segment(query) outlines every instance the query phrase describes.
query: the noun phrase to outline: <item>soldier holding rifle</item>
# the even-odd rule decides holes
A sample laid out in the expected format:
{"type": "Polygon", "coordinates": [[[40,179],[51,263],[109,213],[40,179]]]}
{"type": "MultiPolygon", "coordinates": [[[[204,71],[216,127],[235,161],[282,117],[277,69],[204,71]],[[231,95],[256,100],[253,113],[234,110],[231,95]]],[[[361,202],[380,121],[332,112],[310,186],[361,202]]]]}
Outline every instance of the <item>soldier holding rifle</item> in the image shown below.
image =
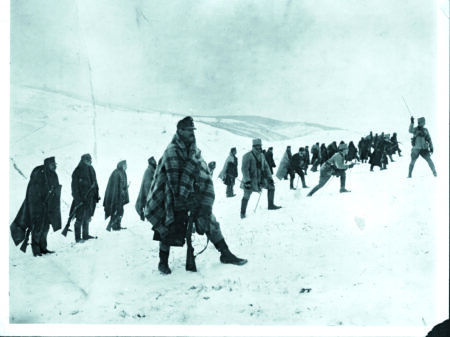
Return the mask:
{"type": "Polygon", "coordinates": [[[28,244],[30,232],[33,256],[40,256],[44,254],[50,254],[54,252],[47,249],[47,238],[49,230],[51,224],[54,231],[58,231],[61,227],[60,199],[61,189],[56,171],[56,166],[55,157],[49,157],[44,160],[44,164],[34,168],[31,174],[26,193],[26,197],[14,221],[10,227],[11,235],[16,246],[22,243],[21,250],[25,253],[28,244]]]}

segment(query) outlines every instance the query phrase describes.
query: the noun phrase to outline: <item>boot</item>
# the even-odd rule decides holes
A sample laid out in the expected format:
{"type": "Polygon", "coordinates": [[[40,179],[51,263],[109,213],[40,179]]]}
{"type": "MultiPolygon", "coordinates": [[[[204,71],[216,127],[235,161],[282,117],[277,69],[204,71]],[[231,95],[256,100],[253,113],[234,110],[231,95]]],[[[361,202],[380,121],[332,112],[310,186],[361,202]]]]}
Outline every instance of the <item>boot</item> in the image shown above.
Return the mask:
{"type": "Polygon", "coordinates": [[[41,250],[42,254],[52,254],[56,252],[49,250],[46,248],[42,249],[41,250]]]}
{"type": "Polygon", "coordinates": [[[292,190],[296,190],[296,189],[293,185],[294,178],[290,178],[290,189],[292,190]]]}
{"type": "Polygon", "coordinates": [[[75,235],[75,239],[76,243],[83,242],[84,242],[81,238],[81,226],[77,224],[78,220],[75,224],[75,230],[74,228],[75,235]]]}
{"type": "Polygon", "coordinates": [[[42,253],[40,248],[39,245],[32,243],[31,246],[32,246],[32,250],[33,256],[42,256],[42,253]]]}
{"type": "Polygon", "coordinates": [[[340,193],[350,192],[350,190],[347,190],[345,187],[346,177],[342,175],[341,174],[340,181],[341,185],[340,189],[340,193]]]}
{"type": "Polygon", "coordinates": [[[85,220],[82,227],[82,239],[86,241],[86,240],[93,239],[96,237],[89,235],[89,221],[85,220]]]}
{"type": "Polygon", "coordinates": [[[233,254],[230,251],[227,245],[224,240],[225,239],[223,239],[218,242],[214,244],[217,250],[221,253],[220,260],[222,263],[226,264],[243,265],[247,263],[248,262],[246,259],[242,259],[237,257],[233,254]]]}
{"type": "Polygon", "coordinates": [[[301,177],[302,185],[303,188],[308,188],[307,184],[306,186],[305,178],[303,177],[301,177]]]}
{"type": "Polygon", "coordinates": [[[243,197],[241,203],[241,208],[240,215],[241,219],[245,218],[246,216],[246,210],[248,203],[249,200],[243,197]]]}
{"type": "Polygon", "coordinates": [[[268,190],[268,209],[271,210],[276,210],[281,208],[281,206],[278,206],[274,204],[274,192],[276,192],[272,189],[273,190],[268,190]]]}
{"type": "Polygon", "coordinates": [[[171,270],[168,265],[169,252],[168,252],[161,250],[160,249],[159,254],[160,261],[158,265],[158,270],[163,274],[167,275],[171,273],[171,270]]]}

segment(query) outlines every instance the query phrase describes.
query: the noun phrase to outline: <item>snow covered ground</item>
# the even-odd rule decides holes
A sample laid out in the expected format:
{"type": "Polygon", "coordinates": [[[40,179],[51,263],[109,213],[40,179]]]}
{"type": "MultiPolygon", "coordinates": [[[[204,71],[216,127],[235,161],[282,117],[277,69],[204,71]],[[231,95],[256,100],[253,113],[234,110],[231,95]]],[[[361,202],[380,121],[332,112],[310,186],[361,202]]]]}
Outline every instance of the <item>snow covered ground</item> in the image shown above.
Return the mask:
{"type": "MultiPolygon", "coordinates": [[[[216,198],[214,209],[229,247],[237,255],[248,259],[248,264],[240,267],[220,264],[219,254],[211,244],[197,259],[198,273],[185,272],[185,249],[173,248],[169,259],[172,275],[164,276],[158,272],[158,243],[152,240],[151,224],[140,221],[134,206],[148,158],[153,155],[158,159],[171,139],[180,116],[162,113],[150,113],[97,106],[62,95],[15,86],[11,100],[9,223],[13,220],[23,200],[31,170],[49,156],[56,156],[60,182],[63,186],[61,207],[63,223],[67,220],[71,197],[70,184],[71,174],[83,153],[92,152],[102,198],[110,174],[120,160],[127,159],[130,202],[125,208],[123,223],[128,229],[120,232],[107,232],[101,201],[91,223],[91,234],[98,235],[99,239],[75,245],[72,231],[66,238],[51,231],[48,236],[49,246],[57,254],[34,259],[30,247],[24,255],[10,238],[8,228],[3,236],[9,243],[9,284],[5,291],[9,293],[8,334],[118,334],[194,334],[200,326],[207,335],[237,334],[272,335],[290,334],[299,335],[344,335],[423,335],[448,316],[448,136],[441,143],[435,138],[435,162],[439,176],[434,178],[425,161],[418,158],[412,179],[406,179],[410,147],[407,119],[404,125],[386,125],[386,129],[373,132],[398,132],[404,157],[395,156],[385,171],[370,172],[367,164],[355,166],[347,175],[347,186],[352,193],[339,194],[339,180],[334,178],[311,198],[305,197],[309,189],[290,190],[288,181],[276,181],[275,202],[283,207],[280,211],[268,211],[265,190],[257,205],[258,195],[253,193],[248,206],[248,218],[240,220],[239,213],[242,190],[236,187],[237,197],[225,199],[225,186],[217,177],[230,148],[236,145],[239,159],[251,148],[251,137],[243,137],[220,128],[220,123],[214,121],[216,127],[196,121],[197,143],[207,161],[215,160],[218,166],[214,175],[216,198]]],[[[296,149],[301,146],[343,140],[356,142],[371,130],[358,130],[356,126],[346,130],[333,129],[332,121],[324,128],[302,126],[298,134],[290,130],[291,139],[268,141],[263,136],[263,147],[274,146],[275,161],[278,165],[287,144],[296,149]]],[[[309,172],[305,179],[311,188],[318,182],[318,172],[309,172]]],[[[197,252],[207,243],[204,237],[196,236],[194,244],[197,252]]],[[[255,122],[255,134],[262,132],[255,122]]]]}

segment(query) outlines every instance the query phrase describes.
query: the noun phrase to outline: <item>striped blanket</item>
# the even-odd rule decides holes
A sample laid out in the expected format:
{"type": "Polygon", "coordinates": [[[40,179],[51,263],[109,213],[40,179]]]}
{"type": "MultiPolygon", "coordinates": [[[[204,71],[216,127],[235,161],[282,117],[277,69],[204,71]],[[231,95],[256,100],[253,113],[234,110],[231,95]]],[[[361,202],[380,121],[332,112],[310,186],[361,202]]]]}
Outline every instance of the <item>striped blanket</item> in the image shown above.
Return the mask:
{"type": "Polygon", "coordinates": [[[204,215],[211,215],[215,196],[213,184],[208,166],[201,155],[201,151],[197,148],[195,143],[188,148],[176,133],[171,142],[166,149],[156,170],[152,184],[150,193],[147,198],[145,212],[145,216],[153,226],[152,229],[159,232],[162,238],[169,233],[169,225],[174,223],[174,212],[188,210],[200,212],[204,215]]]}

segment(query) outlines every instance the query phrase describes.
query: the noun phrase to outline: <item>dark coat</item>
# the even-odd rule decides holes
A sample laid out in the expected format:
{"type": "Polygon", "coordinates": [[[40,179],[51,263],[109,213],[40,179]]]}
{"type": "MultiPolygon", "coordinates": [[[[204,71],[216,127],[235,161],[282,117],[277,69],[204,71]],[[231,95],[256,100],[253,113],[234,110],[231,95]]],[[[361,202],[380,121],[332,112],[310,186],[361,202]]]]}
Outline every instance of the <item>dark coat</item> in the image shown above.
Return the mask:
{"type": "Polygon", "coordinates": [[[149,165],[146,170],[143,177],[138,197],[135,206],[135,208],[141,219],[143,222],[145,219],[144,214],[144,210],[146,205],[148,193],[149,193],[153,179],[154,174],[156,167],[156,163],[153,165],[149,165]]]}
{"type": "Polygon", "coordinates": [[[328,160],[329,158],[327,149],[325,145],[326,144],[322,144],[320,148],[320,159],[321,157],[320,163],[322,164],[328,160]]]}
{"type": "Polygon", "coordinates": [[[70,210],[70,215],[76,206],[83,202],[83,206],[78,208],[75,217],[80,218],[84,215],[84,210],[87,209],[91,217],[94,215],[95,209],[99,199],[99,189],[94,168],[83,161],[80,162],[73,172],[71,185],[73,201],[70,210]]]}
{"type": "Polygon", "coordinates": [[[302,155],[299,153],[297,153],[292,156],[291,163],[292,168],[296,171],[299,169],[305,170],[307,167],[307,156],[306,152],[302,155]]]}
{"type": "Polygon", "coordinates": [[[267,151],[265,154],[265,158],[268,165],[272,173],[273,173],[273,168],[276,167],[275,160],[274,162],[273,156],[273,152],[271,151],[267,151]]]}
{"type": "Polygon", "coordinates": [[[110,216],[122,206],[129,203],[129,198],[127,180],[127,176],[125,171],[122,167],[120,162],[109,178],[106,190],[103,204],[105,213],[105,220],[110,216]]]}
{"type": "Polygon", "coordinates": [[[16,245],[20,244],[25,238],[25,233],[27,229],[32,227],[37,221],[42,221],[46,211],[47,219],[50,223],[54,231],[61,229],[61,220],[60,203],[61,187],[56,172],[50,170],[43,165],[33,168],[27,188],[25,199],[14,221],[10,226],[11,234],[13,240],[16,245]]]}
{"type": "Polygon", "coordinates": [[[346,161],[352,161],[353,159],[357,159],[359,162],[358,150],[355,146],[353,142],[351,141],[349,144],[348,149],[348,153],[346,157],[346,161]]]}

